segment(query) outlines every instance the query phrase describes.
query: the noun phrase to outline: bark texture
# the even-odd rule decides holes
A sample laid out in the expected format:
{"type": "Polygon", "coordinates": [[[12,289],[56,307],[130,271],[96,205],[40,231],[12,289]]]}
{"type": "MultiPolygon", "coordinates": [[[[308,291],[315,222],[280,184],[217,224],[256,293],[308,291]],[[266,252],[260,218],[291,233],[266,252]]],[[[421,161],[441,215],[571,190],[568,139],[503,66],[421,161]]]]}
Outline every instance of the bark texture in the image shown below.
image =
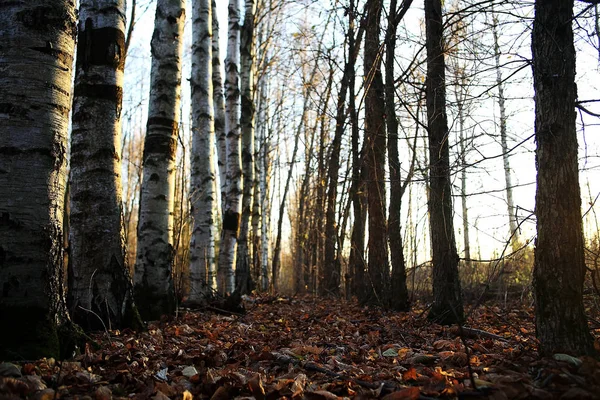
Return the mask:
{"type": "Polygon", "coordinates": [[[255,19],[256,5],[254,0],[245,0],[245,8],[244,21],[241,30],[240,60],[241,88],[241,116],[240,120],[242,143],[241,151],[243,179],[242,211],[237,254],[236,277],[236,286],[241,294],[251,293],[254,285],[250,274],[251,252],[249,231],[252,211],[254,189],[256,185],[254,169],[255,111],[254,91],[255,81],[255,19]]]}
{"type": "Polygon", "coordinates": [[[364,168],[366,168],[367,181],[366,185],[368,217],[368,259],[367,292],[365,302],[375,304],[386,305],[386,289],[389,283],[389,264],[387,242],[386,196],[385,179],[386,131],[384,92],[384,87],[381,69],[381,56],[379,52],[380,43],[379,36],[382,0],[369,0],[366,5],[367,9],[364,52],[364,69],[366,91],[365,100],[365,149],[364,168]]]}
{"type": "Polygon", "coordinates": [[[212,75],[213,93],[214,115],[214,127],[217,144],[217,156],[218,170],[220,181],[221,211],[224,211],[226,196],[226,136],[225,121],[226,117],[225,106],[225,99],[221,69],[220,46],[220,32],[217,14],[216,0],[212,0],[212,75]]]}
{"type": "Polygon", "coordinates": [[[124,237],[122,216],[121,155],[121,112],[123,72],[125,60],[125,0],[82,0],[80,4],[80,15],[73,108],[71,146],[71,228],[70,235],[72,267],[69,271],[69,303],[73,319],[87,329],[116,328],[139,324],[139,317],[133,303],[132,284],[125,261],[124,237]]]}
{"type": "Polygon", "coordinates": [[[134,278],[136,303],[143,318],[150,320],[159,319],[161,315],[173,312],[175,307],[174,288],[171,274],[173,257],[173,222],[177,138],[179,119],[181,83],[183,30],[185,18],[185,2],[181,0],[157,0],[154,31],[151,44],[152,58],[151,82],[148,117],[143,158],[143,176],[140,193],[140,206],[138,226],[137,253],[134,278]]]}
{"type": "Polygon", "coordinates": [[[67,0],[32,0],[25,2],[0,2],[0,110],[0,288],[0,359],[37,359],[42,357],[59,356],[59,343],[56,324],[62,287],[63,245],[62,241],[63,229],[64,198],[66,182],[66,155],[69,113],[71,100],[71,75],[76,32],[75,3],[67,0]]]}
{"type": "Polygon", "coordinates": [[[215,142],[214,133],[214,112],[212,86],[212,13],[211,0],[199,0],[194,3],[192,19],[193,25],[192,76],[191,80],[192,92],[192,144],[191,167],[191,186],[190,190],[192,213],[194,224],[191,240],[190,251],[190,292],[188,300],[193,303],[200,303],[215,277],[208,272],[214,271],[215,255],[215,215],[217,194],[214,183],[216,178],[215,174],[212,148],[215,142]]]}
{"type": "Polygon", "coordinates": [[[240,117],[240,77],[239,73],[240,55],[240,13],[239,0],[229,0],[228,16],[229,31],[228,35],[227,56],[225,62],[226,82],[225,80],[226,114],[227,152],[226,157],[226,182],[227,186],[226,201],[223,216],[222,234],[219,253],[219,261],[217,273],[217,287],[220,294],[231,294],[235,288],[235,273],[237,242],[240,224],[242,197],[241,141],[240,117]]]}
{"type": "Polygon", "coordinates": [[[430,167],[429,174],[429,211],[433,259],[433,287],[434,301],[428,317],[442,324],[451,324],[464,320],[461,288],[458,273],[458,257],[454,233],[449,158],[448,128],[446,110],[445,63],[441,0],[425,0],[426,44],[427,52],[426,99],[427,111],[430,167]]]}
{"type": "Polygon", "coordinates": [[[532,37],[533,71],[535,95],[535,125],[537,177],[536,205],[537,229],[534,270],[535,318],[540,354],[551,355],[558,352],[576,355],[592,354],[594,349],[583,306],[583,286],[586,268],[585,264],[578,165],[578,152],[575,105],[577,94],[575,82],[576,60],[572,28],[573,0],[536,0],[532,37]]]}

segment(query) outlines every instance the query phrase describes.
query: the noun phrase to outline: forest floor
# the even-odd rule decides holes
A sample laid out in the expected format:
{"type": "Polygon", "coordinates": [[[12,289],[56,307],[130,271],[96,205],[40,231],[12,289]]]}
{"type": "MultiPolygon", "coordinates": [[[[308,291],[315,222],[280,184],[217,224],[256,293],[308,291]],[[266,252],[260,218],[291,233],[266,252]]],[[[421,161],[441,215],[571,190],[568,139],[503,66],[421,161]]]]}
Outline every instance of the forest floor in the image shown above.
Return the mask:
{"type": "MultiPolygon", "coordinates": [[[[417,303],[410,313],[397,313],[359,307],[356,303],[303,297],[263,297],[247,298],[245,315],[223,315],[210,311],[180,311],[177,317],[149,324],[147,331],[140,333],[125,330],[100,333],[93,336],[99,347],[88,345],[83,353],[72,360],[59,362],[49,358],[23,364],[1,363],[0,371],[0,399],[24,398],[40,399],[71,398],[106,400],[111,398],[138,399],[301,399],[322,400],[349,398],[360,399],[558,399],[600,399],[600,362],[588,357],[575,358],[563,355],[540,359],[537,355],[532,308],[516,303],[512,305],[485,304],[468,310],[469,318],[464,328],[440,326],[427,321],[425,308],[417,303]]],[[[600,335],[600,326],[591,326],[597,342],[600,335]]]]}

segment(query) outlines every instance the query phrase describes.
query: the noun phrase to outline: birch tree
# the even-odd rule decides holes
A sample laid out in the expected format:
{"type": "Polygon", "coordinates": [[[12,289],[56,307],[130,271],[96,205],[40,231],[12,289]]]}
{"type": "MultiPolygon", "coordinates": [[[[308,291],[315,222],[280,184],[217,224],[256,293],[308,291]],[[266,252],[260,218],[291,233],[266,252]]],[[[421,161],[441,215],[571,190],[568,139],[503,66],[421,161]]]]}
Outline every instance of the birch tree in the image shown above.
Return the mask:
{"type": "Polygon", "coordinates": [[[214,185],[215,175],[212,146],[214,146],[214,111],[212,87],[212,7],[211,0],[196,0],[192,10],[193,29],[192,74],[191,82],[192,90],[192,145],[191,168],[191,187],[190,192],[193,218],[194,222],[190,248],[190,292],[188,300],[193,303],[201,302],[207,291],[207,286],[213,279],[209,272],[214,271],[215,255],[215,240],[214,213],[217,199],[214,185]]]}
{"type": "Polygon", "coordinates": [[[535,125],[537,180],[536,201],[537,233],[533,279],[535,306],[536,333],[539,340],[539,350],[542,355],[550,356],[557,352],[578,355],[595,354],[593,338],[590,334],[583,303],[583,287],[586,270],[581,212],[575,103],[577,98],[577,90],[575,82],[576,60],[572,23],[573,19],[573,0],[536,0],[532,34],[532,61],[535,96],[535,125]]]}
{"type": "Polygon", "coordinates": [[[517,225],[516,214],[513,197],[512,176],[510,164],[510,156],[508,147],[507,126],[507,120],[504,89],[504,82],[500,65],[501,55],[497,23],[498,25],[497,15],[492,11],[492,31],[494,43],[494,58],[496,73],[496,84],[498,92],[498,103],[500,114],[499,126],[502,150],[502,154],[506,191],[506,196],[508,212],[510,241],[513,251],[518,250],[520,239],[517,225]]]}
{"type": "Polygon", "coordinates": [[[212,0],[212,76],[213,94],[214,116],[214,127],[217,144],[217,156],[218,170],[220,181],[221,211],[224,211],[226,196],[226,136],[225,121],[226,117],[225,108],[225,101],[221,68],[222,64],[220,54],[220,31],[217,12],[216,0],[212,0]]]}
{"type": "Polygon", "coordinates": [[[71,217],[70,243],[72,267],[69,271],[69,302],[73,318],[85,328],[98,329],[135,325],[140,321],[133,302],[132,286],[124,256],[124,242],[121,199],[122,195],[121,174],[121,113],[123,70],[125,61],[125,0],[81,0],[79,12],[79,28],[73,108],[71,143],[71,217]]]}
{"type": "Polygon", "coordinates": [[[464,317],[463,312],[462,295],[458,272],[458,257],[454,233],[449,158],[448,127],[446,109],[446,97],[444,47],[441,0],[425,0],[426,45],[427,55],[426,96],[429,150],[429,200],[428,204],[430,223],[433,259],[433,289],[434,301],[428,317],[442,324],[449,324],[462,321],[464,317]]]}
{"type": "Polygon", "coordinates": [[[251,258],[249,240],[250,219],[252,214],[254,187],[256,186],[254,170],[255,112],[254,89],[255,63],[255,22],[256,4],[255,0],[245,0],[245,8],[244,21],[241,29],[240,42],[241,112],[240,120],[242,145],[241,149],[243,184],[242,210],[237,254],[236,277],[236,285],[242,294],[249,293],[252,289],[253,285],[250,274],[250,266],[251,258]]]}
{"type": "Polygon", "coordinates": [[[61,298],[61,277],[63,258],[63,219],[66,178],[66,154],[71,91],[71,76],[76,33],[76,18],[74,2],[66,0],[34,0],[26,2],[5,2],[0,5],[0,111],[0,248],[0,285],[3,289],[0,307],[0,359],[37,359],[41,357],[60,356],[56,322],[61,298]]]}
{"type": "Polygon", "coordinates": [[[222,295],[231,294],[235,288],[235,275],[234,271],[241,212],[242,188],[242,176],[240,152],[241,142],[240,119],[240,78],[239,73],[240,51],[240,19],[239,0],[229,0],[228,21],[229,26],[227,52],[225,63],[226,79],[225,83],[226,105],[226,122],[225,129],[227,133],[226,175],[227,189],[225,207],[223,214],[223,222],[219,256],[219,263],[217,273],[217,289],[222,295]]]}
{"type": "Polygon", "coordinates": [[[159,319],[161,315],[174,312],[174,288],[171,274],[173,258],[173,222],[177,138],[179,119],[181,83],[183,30],[185,18],[185,0],[157,0],[154,29],[151,45],[152,57],[151,82],[148,117],[143,156],[143,175],[140,192],[137,250],[134,280],[136,301],[143,319],[159,319]]]}

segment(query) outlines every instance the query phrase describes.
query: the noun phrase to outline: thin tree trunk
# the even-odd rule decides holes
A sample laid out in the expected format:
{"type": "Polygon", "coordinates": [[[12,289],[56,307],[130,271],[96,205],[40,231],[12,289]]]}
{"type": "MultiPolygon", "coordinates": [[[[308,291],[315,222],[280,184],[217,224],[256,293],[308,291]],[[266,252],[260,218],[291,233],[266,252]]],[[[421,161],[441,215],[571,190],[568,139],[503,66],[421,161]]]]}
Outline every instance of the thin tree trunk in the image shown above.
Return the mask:
{"type": "Polygon", "coordinates": [[[187,301],[194,303],[201,303],[208,292],[214,277],[209,275],[209,271],[214,271],[215,255],[215,223],[216,195],[214,186],[215,176],[214,164],[212,147],[214,146],[214,111],[212,87],[212,56],[211,52],[212,22],[212,9],[210,0],[197,0],[194,4],[192,15],[193,24],[192,69],[191,87],[192,93],[192,140],[190,193],[192,215],[194,223],[190,247],[190,293],[187,301]]]}
{"type": "Polygon", "coordinates": [[[539,350],[542,355],[549,356],[557,352],[578,355],[595,353],[583,305],[583,287],[586,270],[584,255],[584,242],[581,215],[575,104],[577,95],[575,80],[576,58],[572,26],[573,16],[573,0],[536,0],[532,36],[533,72],[535,95],[535,126],[537,178],[536,203],[537,231],[533,280],[534,291],[536,332],[539,340],[539,350]]]}
{"type": "Polygon", "coordinates": [[[382,0],[368,0],[367,6],[364,54],[365,96],[365,149],[364,166],[367,170],[367,181],[366,185],[368,214],[368,259],[367,294],[364,299],[365,303],[387,305],[386,290],[389,283],[389,266],[388,261],[386,203],[385,166],[386,144],[384,88],[381,66],[379,31],[382,4],[382,0]]]}
{"type": "MultiPolygon", "coordinates": [[[[227,186],[226,177],[227,168],[226,167],[227,153],[226,148],[227,144],[226,137],[226,121],[225,100],[222,75],[221,70],[220,45],[220,35],[216,4],[216,0],[212,0],[212,75],[214,114],[214,128],[217,144],[217,159],[220,181],[220,186],[221,212],[223,213],[225,209],[226,199],[226,190],[227,186]]],[[[216,282],[210,282],[211,285],[216,284],[216,282]]]]}
{"type": "Polygon", "coordinates": [[[433,287],[434,301],[428,317],[442,324],[460,323],[464,319],[461,289],[458,272],[458,264],[459,258],[457,253],[454,233],[450,175],[448,132],[446,110],[446,99],[444,47],[441,0],[425,0],[425,11],[427,54],[426,94],[430,164],[429,177],[430,188],[428,201],[430,220],[433,261],[433,287]]]}
{"type": "Polygon", "coordinates": [[[244,22],[241,31],[240,61],[241,67],[241,116],[240,120],[242,140],[242,164],[243,186],[242,211],[238,244],[236,272],[236,287],[241,294],[250,293],[254,287],[250,273],[250,266],[251,256],[249,242],[249,232],[253,201],[253,190],[256,185],[254,172],[255,108],[254,100],[255,52],[255,17],[256,7],[255,0],[246,0],[244,22]]]}
{"type": "Polygon", "coordinates": [[[60,352],[57,331],[57,319],[65,316],[60,315],[63,259],[63,218],[66,177],[66,154],[71,92],[71,76],[76,33],[76,16],[73,2],[64,0],[32,0],[25,2],[3,2],[0,6],[0,69],[2,73],[0,79],[0,143],[0,254],[0,285],[3,289],[0,304],[0,359],[10,360],[58,357],[60,352]]]}
{"type": "Polygon", "coordinates": [[[237,243],[240,223],[242,200],[242,174],[240,152],[241,142],[240,119],[240,77],[239,73],[240,55],[240,19],[239,0],[229,0],[229,25],[227,55],[225,62],[226,76],[225,86],[226,98],[227,168],[226,180],[227,184],[226,205],[223,214],[223,222],[219,256],[219,263],[217,273],[217,284],[218,292],[222,295],[232,294],[235,289],[235,272],[237,243]]]}
{"type": "Polygon", "coordinates": [[[137,248],[137,256],[134,276],[136,301],[142,317],[147,320],[155,320],[174,311],[175,301],[173,281],[171,276],[173,257],[173,227],[177,138],[179,122],[183,40],[183,31],[185,16],[185,2],[181,0],[158,0],[156,8],[155,28],[151,44],[153,54],[148,119],[144,146],[143,165],[143,174],[140,195],[137,248]]]}
{"type": "Polygon", "coordinates": [[[391,0],[386,37],[386,76],[385,80],[386,110],[386,116],[388,139],[388,153],[390,184],[390,200],[388,224],[388,236],[392,270],[391,274],[390,301],[390,307],[395,310],[402,311],[407,311],[410,307],[406,282],[406,268],[403,247],[401,221],[401,208],[404,189],[402,184],[398,143],[398,122],[396,114],[395,93],[394,71],[396,40],[396,28],[399,21],[397,13],[397,0],[391,0]]]}
{"type": "Polygon", "coordinates": [[[81,0],[79,12],[79,30],[73,108],[71,143],[71,256],[72,266],[69,270],[69,294],[71,313],[75,321],[87,329],[117,328],[138,325],[141,321],[133,303],[132,284],[125,261],[122,209],[121,158],[121,113],[123,70],[125,61],[124,47],[125,33],[125,1],[91,0],[81,0]]]}
{"type": "Polygon", "coordinates": [[[459,154],[461,169],[460,181],[461,183],[461,196],[462,216],[463,238],[464,253],[465,263],[469,272],[471,269],[471,257],[470,246],[469,223],[467,200],[467,170],[465,137],[464,130],[465,121],[463,108],[464,106],[464,97],[459,95],[457,97],[458,104],[459,130],[460,156],[459,154]]]}
{"type": "MultiPolygon", "coordinates": [[[[364,277],[366,266],[364,250],[365,241],[366,215],[364,207],[366,203],[363,177],[362,158],[359,149],[359,132],[358,117],[356,105],[355,82],[355,57],[349,67],[349,98],[348,102],[351,130],[352,174],[352,184],[350,190],[350,195],[353,206],[354,224],[352,229],[349,260],[350,282],[349,286],[353,294],[362,301],[365,292],[364,277]]],[[[356,19],[356,9],[354,0],[350,0],[348,17],[349,21],[348,43],[349,47],[349,54],[358,54],[360,47],[360,34],[355,41],[354,32],[354,27],[356,19]]]]}
{"type": "Polygon", "coordinates": [[[492,30],[494,41],[494,51],[496,74],[496,85],[498,89],[498,101],[500,112],[500,133],[505,180],[509,225],[509,235],[513,251],[516,251],[520,246],[519,232],[517,227],[516,214],[513,197],[513,190],[511,170],[509,158],[510,158],[507,137],[507,120],[505,103],[504,86],[500,62],[501,53],[500,51],[498,34],[497,29],[497,16],[492,12],[493,23],[492,21],[492,30]]]}

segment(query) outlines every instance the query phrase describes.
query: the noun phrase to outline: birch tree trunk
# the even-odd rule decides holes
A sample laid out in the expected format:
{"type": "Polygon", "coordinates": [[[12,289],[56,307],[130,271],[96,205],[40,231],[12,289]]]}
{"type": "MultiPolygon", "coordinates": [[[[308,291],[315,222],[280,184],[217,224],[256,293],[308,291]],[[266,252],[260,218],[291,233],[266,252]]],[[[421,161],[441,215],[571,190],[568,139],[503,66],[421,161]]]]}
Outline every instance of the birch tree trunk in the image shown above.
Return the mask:
{"type": "Polygon", "coordinates": [[[499,120],[503,163],[505,179],[507,206],[508,210],[510,243],[513,251],[518,250],[520,241],[516,218],[513,196],[512,177],[509,156],[507,132],[507,121],[504,90],[504,85],[501,68],[500,61],[501,54],[497,29],[497,16],[492,12],[493,23],[492,21],[492,30],[494,42],[494,56],[496,72],[496,84],[498,91],[498,101],[500,112],[500,122],[499,120]]]}
{"type": "Polygon", "coordinates": [[[241,31],[240,61],[241,75],[241,115],[240,119],[242,143],[242,154],[243,186],[242,209],[237,255],[236,276],[236,286],[242,295],[251,292],[254,285],[250,273],[250,262],[251,258],[249,242],[249,232],[252,209],[253,192],[255,185],[254,163],[255,107],[254,100],[255,52],[255,17],[256,7],[255,0],[246,0],[244,22],[241,31]]]}
{"type": "Polygon", "coordinates": [[[191,186],[190,190],[192,213],[194,223],[191,240],[190,251],[190,293],[187,301],[194,303],[201,303],[207,292],[207,287],[213,278],[208,276],[209,271],[214,270],[215,256],[215,230],[214,226],[216,199],[214,182],[215,176],[212,147],[214,143],[214,112],[212,86],[212,13],[211,0],[197,0],[194,4],[192,14],[193,25],[192,74],[191,82],[192,90],[192,131],[191,186]]]}
{"type": "Polygon", "coordinates": [[[228,19],[229,29],[228,36],[227,57],[225,61],[226,78],[225,85],[226,107],[227,157],[226,168],[227,166],[226,180],[227,184],[226,203],[223,215],[223,222],[219,256],[219,263],[217,273],[217,289],[220,294],[225,295],[233,293],[235,286],[235,272],[236,254],[241,212],[242,188],[242,174],[240,152],[241,143],[240,120],[240,78],[239,74],[240,52],[240,19],[239,0],[229,0],[229,15],[228,19]]]}
{"type": "Polygon", "coordinates": [[[427,53],[426,96],[427,111],[430,167],[429,174],[429,198],[428,205],[430,221],[433,261],[433,287],[434,301],[428,317],[442,324],[460,323],[464,319],[461,289],[458,272],[458,257],[454,233],[450,175],[448,133],[446,109],[446,97],[444,47],[441,0],[425,0],[426,43],[427,53]]]}
{"type": "Polygon", "coordinates": [[[538,351],[546,357],[557,353],[566,353],[574,355],[595,354],[593,338],[590,334],[583,303],[583,287],[586,270],[581,212],[575,103],[578,95],[575,82],[576,64],[573,29],[573,0],[536,0],[532,36],[532,61],[535,95],[535,127],[537,180],[536,201],[537,235],[533,279],[535,306],[536,334],[540,342],[538,351]]]}
{"type": "Polygon", "coordinates": [[[133,326],[139,323],[139,315],[133,303],[132,285],[124,257],[124,240],[121,199],[122,195],[121,176],[121,115],[122,87],[124,63],[125,0],[82,0],[80,6],[75,85],[74,91],[71,144],[71,254],[72,266],[69,270],[69,301],[73,319],[86,329],[97,329],[133,326]]]}
{"type": "Polygon", "coordinates": [[[71,91],[71,75],[76,33],[76,18],[74,2],[67,0],[32,0],[25,2],[4,2],[0,3],[0,112],[0,228],[0,285],[3,289],[0,304],[0,359],[37,359],[41,357],[60,356],[56,322],[61,299],[63,256],[63,217],[66,180],[66,154],[71,91]]]}
{"type": "Polygon", "coordinates": [[[379,54],[379,29],[382,6],[382,0],[368,0],[367,7],[364,53],[364,72],[366,89],[365,100],[365,151],[364,166],[367,170],[367,181],[366,185],[367,195],[368,221],[368,258],[367,295],[364,302],[385,305],[387,301],[386,296],[386,290],[389,283],[389,274],[387,234],[385,168],[386,141],[385,120],[384,87],[381,69],[381,58],[379,54]]]}
{"type": "Polygon", "coordinates": [[[149,320],[159,319],[161,315],[173,313],[175,306],[174,288],[171,275],[173,258],[173,229],[177,135],[179,122],[183,39],[183,32],[185,17],[185,0],[157,0],[154,30],[151,44],[152,56],[151,82],[148,117],[143,158],[143,174],[140,195],[137,248],[137,255],[134,278],[136,303],[143,318],[149,320]]]}
{"type": "MultiPolygon", "coordinates": [[[[224,212],[226,200],[226,140],[226,131],[225,127],[226,123],[225,100],[222,75],[221,70],[220,45],[220,33],[218,19],[217,15],[216,0],[212,0],[212,76],[213,92],[214,114],[214,127],[217,144],[217,159],[220,181],[220,189],[221,211],[224,212]]],[[[211,286],[216,285],[216,278],[214,282],[210,282],[211,286]]]]}

